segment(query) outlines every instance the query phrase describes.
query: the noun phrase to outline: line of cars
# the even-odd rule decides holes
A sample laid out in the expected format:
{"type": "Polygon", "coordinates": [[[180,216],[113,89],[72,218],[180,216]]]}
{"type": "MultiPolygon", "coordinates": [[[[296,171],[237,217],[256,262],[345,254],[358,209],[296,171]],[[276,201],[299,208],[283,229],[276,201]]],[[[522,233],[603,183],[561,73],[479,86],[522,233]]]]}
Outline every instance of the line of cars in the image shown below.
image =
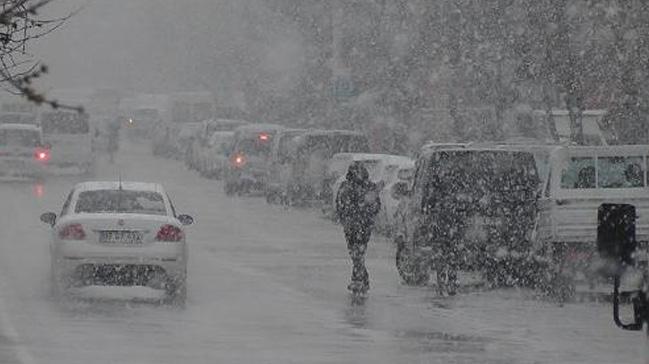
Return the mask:
{"type": "Polygon", "coordinates": [[[540,289],[564,300],[574,294],[577,286],[583,284],[592,289],[602,283],[597,272],[600,263],[595,255],[598,207],[605,203],[631,203],[639,210],[637,227],[640,244],[649,244],[649,187],[647,173],[649,166],[649,146],[575,146],[544,143],[532,140],[513,140],[489,143],[430,143],[423,146],[415,158],[370,153],[365,136],[354,131],[290,129],[275,125],[255,124],[236,128],[234,132],[213,131],[206,139],[215,141],[189,159],[188,164],[206,175],[224,180],[223,186],[227,195],[244,194],[256,191],[263,194],[269,203],[316,206],[332,217],[333,202],[349,165],[354,162],[364,163],[381,189],[382,210],[377,219],[377,229],[393,237],[396,245],[396,267],[405,284],[419,285],[428,283],[432,274],[436,274],[437,287],[443,293],[456,293],[458,271],[472,271],[480,274],[487,284],[493,286],[526,286],[540,289]]]}
{"type": "Polygon", "coordinates": [[[529,142],[425,146],[417,158],[415,175],[411,184],[400,182],[395,190],[401,200],[397,213],[399,221],[394,235],[397,246],[396,266],[404,282],[413,285],[426,284],[434,271],[439,291],[453,294],[457,291],[457,271],[478,271],[489,285],[496,286],[525,286],[539,289],[562,300],[570,298],[578,287],[588,290],[606,282],[598,272],[603,264],[596,255],[597,218],[600,206],[607,203],[626,203],[635,206],[638,212],[636,227],[638,242],[646,247],[649,237],[649,187],[647,177],[649,146],[569,146],[537,144],[529,142]]]}
{"type": "Polygon", "coordinates": [[[301,206],[319,206],[330,216],[337,191],[350,164],[354,162],[361,162],[369,169],[372,180],[380,186],[383,205],[378,224],[379,229],[388,232],[393,231],[394,213],[398,202],[393,196],[392,190],[398,181],[411,178],[415,163],[406,156],[370,153],[367,137],[359,132],[343,130],[294,129],[272,124],[249,124],[238,126],[232,131],[223,131],[224,127],[201,128],[193,138],[193,143],[184,159],[188,167],[196,170],[202,175],[223,180],[224,191],[230,196],[254,193],[263,194],[268,203],[301,206]]]}

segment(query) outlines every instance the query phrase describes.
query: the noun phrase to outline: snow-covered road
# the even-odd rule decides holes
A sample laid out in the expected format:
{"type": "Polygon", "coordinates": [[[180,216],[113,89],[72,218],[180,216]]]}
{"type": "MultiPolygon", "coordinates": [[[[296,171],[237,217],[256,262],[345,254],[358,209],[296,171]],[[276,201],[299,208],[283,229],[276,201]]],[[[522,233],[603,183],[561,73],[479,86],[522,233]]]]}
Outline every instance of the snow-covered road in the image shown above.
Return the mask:
{"type": "Polygon", "coordinates": [[[49,272],[48,229],[38,218],[42,211],[59,211],[68,189],[81,177],[59,177],[48,180],[41,190],[29,184],[0,183],[0,364],[64,363],[68,364],[145,363],[509,363],[644,363],[645,341],[643,334],[624,332],[613,326],[610,306],[597,303],[558,305],[532,299],[530,293],[514,291],[471,293],[452,298],[438,298],[432,288],[412,288],[401,285],[394,267],[394,252],[389,240],[374,238],[367,259],[373,287],[364,305],[352,305],[346,290],[350,269],[341,229],[310,210],[287,210],[266,204],[262,198],[227,198],[218,182],[203,179],[187,171],[181,163],[152,157],[145,146],[127,146],[120,152],[114,166],[101,159],[97,178],[153,181],[164,184],[179,211],[194,216],[196,224],[189,228],[188,239],[190,245],[188,305],[184,310],[147,303],[113,300],[54,301],[49,294],[49,272]]]}

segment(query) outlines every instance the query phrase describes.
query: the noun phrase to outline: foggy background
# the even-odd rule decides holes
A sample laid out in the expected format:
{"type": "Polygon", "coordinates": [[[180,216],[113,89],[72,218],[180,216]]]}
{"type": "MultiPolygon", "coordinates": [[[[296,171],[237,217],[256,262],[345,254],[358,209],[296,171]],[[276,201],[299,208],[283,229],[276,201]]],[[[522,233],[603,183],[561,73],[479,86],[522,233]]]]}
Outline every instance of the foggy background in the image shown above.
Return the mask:
{"type": "Polygon", "coordinates": [[[42,61],[50,66],[51,72],[43,82],[44,87],[71,88],[111,88],[143,92],[166,92],[182,90],[209,90],[217,94],[224,103],[241,103],[237,96],[241,97],[241,70],[255,68],[268,73],[263,82],[276,93],[291,88],[302,61],[300,38],[266,10],[263,1],[236,1],[192,0],[179,2],[167,0],[110,0],[64,0],[52,2],[42,14],[59,16],[80,9],[63,27],[34,44],[33,51],[42,61]]]}
{"type": "MultiPolygon", "coordinates": [[[[190,0],[181,2],[168,0],[58,0],[44,8],[43,15],[61,16],[81,8],[62,28],[32,44],[34,54],[50,66],[51,72],[42,83],[44,88],[108,88],[136,92],[212,91],[219,107],[237,110],[225,116],[292,126],[355,129],[369,133],[407,136],[410,152],[425,141],[501,140],[518,136],[547,139],[546,121],[519,117],[534,110],[562,109],[609,110],[603,126],[618,137],[612,143],[643,143],[649,139],[647,96],[649,73],[643,62],[649,54],[649,43],[641,41],[649,32],[649,8],[638,3],[607,1],[568,2],[556,0],[482,1],[368,0],[347,1],[287,0],[190,0]]],[[[396,141],[380,149],[397,154],[407,152],[396,147],[396,141]]]]}

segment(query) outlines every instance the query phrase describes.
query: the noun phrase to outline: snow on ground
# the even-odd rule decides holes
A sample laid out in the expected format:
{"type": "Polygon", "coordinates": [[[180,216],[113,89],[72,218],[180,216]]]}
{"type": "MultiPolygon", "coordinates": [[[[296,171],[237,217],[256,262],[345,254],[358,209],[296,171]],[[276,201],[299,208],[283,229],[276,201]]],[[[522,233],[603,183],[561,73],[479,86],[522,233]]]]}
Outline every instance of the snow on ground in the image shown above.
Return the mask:
{"type": "Polygon", "coordinates": [[[439,298],[432,287],[414,288],[401,285],[394,266],[394,250],[388,239],[374,238],[367,259],[373,286],[365,305],[352,305],[345,289],[351,272],[341,229],[310,210],[285,210],[254,197],[227,198],[218,182],[202,179],[186,170],[179,162],[153,158],[145,146],[125,146],[113,166],[101,158],[97,178],[158,181],[166,187],[179,212],[191,214],[197,222],[188,231],[190,245],[188,306],[184,310],[140,301],[120,300],[125,291],[107,293],[93,292],[90,299],[55,301],[49,294],[48,228],[37,220],[42,211],[58,211],[71,185],[84,177],[60,176],[47,180],[42,189],[19,183],[0,184],[0,312],[0,363],[242,363],[644,363],[645,341],[643,334],[624,332],[614,327],[608,304],[588,303],[559,305],[534,299],[529,292],[513,290],[466,293],[453,298],[439,298]]]}

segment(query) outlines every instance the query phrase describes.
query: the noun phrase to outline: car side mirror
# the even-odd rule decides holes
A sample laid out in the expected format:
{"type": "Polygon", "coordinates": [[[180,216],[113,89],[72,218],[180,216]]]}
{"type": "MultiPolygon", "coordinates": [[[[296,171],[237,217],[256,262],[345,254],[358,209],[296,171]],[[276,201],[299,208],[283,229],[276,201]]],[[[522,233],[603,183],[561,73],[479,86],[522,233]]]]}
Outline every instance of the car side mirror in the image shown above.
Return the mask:
{"type": "Polygon", "coordinates": [[[56,222],[56,218],[57,218],[56,214],[52,212],[47,212],[40,215],[40,220],[45,223],[51,225],[49,226],[54,226],[56,222]]]}
{"type": "Polygon", "coordinates": [[[634,205],[624,204],[602,204],[598,210],[597,248],[600,256],[605,264],[602,273],[607,276],[620,276],[623,266],[631,266],[634,264],[633,255],[637,247],[635,228],[636,212],[634,205]]]}
{"type": "Polygon", "coordinates": [[[182,225],[190,225],[194,223],[194,218],[188,215],[182,214],[177,216],[177,220],[181,222],[182,225]]]}
{"type": "Polygon", "coordinates": [[[399,200],[409,195],[409,187],[407,182],[397,182],[392,186],[391,191],[391,195],[395,200],[399,200]]]}

